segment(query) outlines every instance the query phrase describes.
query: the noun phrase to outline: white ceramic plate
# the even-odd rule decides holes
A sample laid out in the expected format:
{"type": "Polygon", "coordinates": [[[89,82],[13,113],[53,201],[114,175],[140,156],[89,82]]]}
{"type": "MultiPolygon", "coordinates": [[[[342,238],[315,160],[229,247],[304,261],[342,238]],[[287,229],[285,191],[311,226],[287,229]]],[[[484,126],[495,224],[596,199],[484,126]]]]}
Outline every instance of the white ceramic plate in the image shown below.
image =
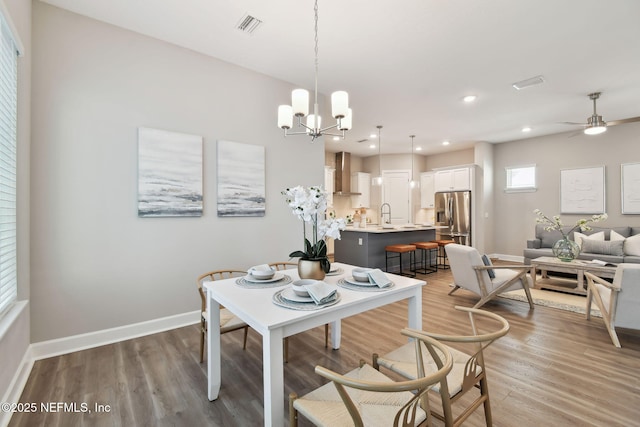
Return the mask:
{"type": "Polygon", "coordinates": [[[352,277],[345,277],[344,280],[348,283],[359,286],[368,287],[377,286],[375,283],[359,281],[352,277]]]}
{"type": "Polygon", "coordinates": [[[313,303],[313,299],[312,298],[308,296],[304,297],[299,295],[294,292],[292,288],[288,287],[282,291],[281,296],[288,301],[306,303],[313,303]]]}
{"type": "Polygon", "coordinates": [[[245,280],[249,282],[258,283],[268,283],[277,281],[281,280],[284,276],[284,274],[282,273],[275,273],[275,274],[272,278],[268,279],[258,279],[253,276],[249,274],[244,277],[245,280]]]}

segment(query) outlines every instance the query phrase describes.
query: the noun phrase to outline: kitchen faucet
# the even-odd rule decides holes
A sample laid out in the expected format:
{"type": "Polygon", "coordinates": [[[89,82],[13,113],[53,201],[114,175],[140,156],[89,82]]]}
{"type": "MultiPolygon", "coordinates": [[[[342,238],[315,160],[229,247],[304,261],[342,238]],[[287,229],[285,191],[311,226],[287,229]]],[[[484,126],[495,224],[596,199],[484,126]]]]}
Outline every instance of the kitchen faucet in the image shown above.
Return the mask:
{"type": "Polygon", "coordinates": [[[383,203],[381,206],[380,217],[380,219],[384,225],[384,223],[389,224],[391,223],[391,209],[389,203],[383,203]],[[384,219],[384,215],[387,215],[387,219],[385,222],[384,219]],[[385,209],[385,205],[388,209],[385,213],[384,207],[385,209]]]}

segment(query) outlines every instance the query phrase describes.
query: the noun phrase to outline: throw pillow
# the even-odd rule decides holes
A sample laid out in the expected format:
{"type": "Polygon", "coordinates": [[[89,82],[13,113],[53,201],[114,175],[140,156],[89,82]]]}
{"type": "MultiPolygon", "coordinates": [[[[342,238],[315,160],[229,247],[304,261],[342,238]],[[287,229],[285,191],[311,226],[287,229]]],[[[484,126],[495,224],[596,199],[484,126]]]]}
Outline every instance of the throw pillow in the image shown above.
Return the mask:
{"type": "Polygon", "coordinates": [[[587,253],[607,255],[618,256],[624,256],[623,248],[624,240],[612,241],[605,241],[590,239],[583,239],[582,244],[582,252],[587,253]]]}
{"type": "Polygon", "coordinates": [[[625,239],[625,237],[613,230],[611,230],[610,235],[610,241],[624,241],[625,239]]]}
{"type": "Polygon", "coordinates": [[[624,247],[624,254],[632,256],[640,256],[640,234],[634,235],[625,239],[623,249],[624,247]]]}
{"type": "MultiPolygon", "coordinates": [[[[485,254],[486,255],[482,255],[482,260],[485,266],[492,266],[492,263],[488,256],[485,254]]],[[[493,269],[489,269],[487,270],[486,270],[490,278],[493,279],[495,278],[495,273],[493,269]]]]}
{"type": "Polygon", "coordinates": [[[583,242],[584,239],[588,239],[604,241],[604,232],[602,232],[604,231],[598,232],[591,235],[586,235],[582,233],[578,232],[574,232],[574,240],[582,250],[582,246],[583,242]]]}

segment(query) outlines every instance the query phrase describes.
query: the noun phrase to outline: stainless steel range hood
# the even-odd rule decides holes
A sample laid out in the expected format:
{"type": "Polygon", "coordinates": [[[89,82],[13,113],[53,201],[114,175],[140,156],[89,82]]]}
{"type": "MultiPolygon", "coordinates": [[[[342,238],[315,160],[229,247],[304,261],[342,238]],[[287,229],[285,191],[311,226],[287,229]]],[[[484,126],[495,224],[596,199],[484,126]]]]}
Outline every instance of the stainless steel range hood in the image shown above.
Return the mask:
{"type": "Polygon", "coordinates": [[[336,163],[335,190],[333,194],[337,196],[342,196],[361,195],[361,193],[355,192],[351,192],[351,177],[350,168],[351,160],[350,158],[351,154],[346,152],[338,152],[335,157],[336,163]]]}

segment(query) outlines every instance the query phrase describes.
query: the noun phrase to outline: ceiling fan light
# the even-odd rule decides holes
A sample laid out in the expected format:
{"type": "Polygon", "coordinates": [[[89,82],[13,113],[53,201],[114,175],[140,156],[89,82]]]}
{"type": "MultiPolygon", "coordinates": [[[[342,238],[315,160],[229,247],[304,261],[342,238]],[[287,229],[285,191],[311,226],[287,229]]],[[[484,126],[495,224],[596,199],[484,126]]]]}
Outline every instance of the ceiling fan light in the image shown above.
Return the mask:
{"type": "Polygon", "coordinates": [[[597,135],[602,133],[606,131],[607,130],[606,125],[602,126],[603,125],[599,126],[592,126],[585,128],[584,133],[588,135],[597,135]]]}

